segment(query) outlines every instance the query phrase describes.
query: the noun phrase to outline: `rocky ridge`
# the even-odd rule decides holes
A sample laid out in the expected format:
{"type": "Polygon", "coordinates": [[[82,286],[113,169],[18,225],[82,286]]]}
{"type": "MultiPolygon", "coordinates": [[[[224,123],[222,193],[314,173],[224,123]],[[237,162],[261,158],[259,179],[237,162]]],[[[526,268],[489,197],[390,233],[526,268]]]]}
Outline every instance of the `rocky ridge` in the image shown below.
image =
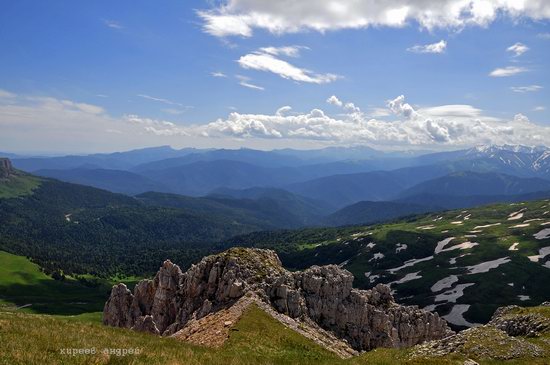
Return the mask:
{"type": "Polygon", "coordinates": [[[219,254],[206,257],[183,274],[178,266],[167,260],[163,264],[153,280],[143,280],[136,285],[133,293],[123,284],[115,285],[104,309],[103,322],[107,325],[130,328],[159,335],[170,336],[196,343],[219,345],[228,332],[223,328],[230,327],[250,304],[255,304],[281,322],[344,357],[379,347],[408,347],[427,341],[444,338],[452,334],[445,321],[436,314],[410,306],[401,306],[395,302],[388,287],[380,284],[369,290],[352,289],[353,275],[335,265],[315,266],[301,272],[290,272],[283,268],[276,253],[270,250],[234,248],[219,254]],[[219,337],[199,334],[210,326],[219,337]]]}

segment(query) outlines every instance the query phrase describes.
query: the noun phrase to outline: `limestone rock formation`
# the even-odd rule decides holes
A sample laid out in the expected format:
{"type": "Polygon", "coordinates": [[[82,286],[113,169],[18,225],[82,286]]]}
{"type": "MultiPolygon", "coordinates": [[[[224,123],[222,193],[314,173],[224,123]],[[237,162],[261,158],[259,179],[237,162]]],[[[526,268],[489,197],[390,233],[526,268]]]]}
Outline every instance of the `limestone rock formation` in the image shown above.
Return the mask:
{"type": "Polygon", "coordinates": [[[544,302],[540,307],[524,308],[514,305],[498,308],[495,312],[490,322],[485,325],[463,331],[451,336],[438,340],[431,341],[415,346],[410,353],[410,358],[431,358],[444,356],[451,353],[456,353],[475,358],[488,358],[500,360],[506,360],[524,357],[539,357],[544,356],[544,350],[535,343],[527,341],[526,337],[535,337],[550,331],[550,320],[546,311],[540,309],[546,306],[544,302]]]}
{"type": "Polygon", "coordinates": [[[0,158],[0,179],[7,178],[14,173],[14,170],[12,166],[11,161],[7,158],[0,158]]]}
{"type": "Polygon", "coordinates": [[[496,310],[491,320],[487,325],[495,327],[505,332],[510,336],[523,336],[536,337],[541,333],[550,330],[550,321],[545,317],[536,313],[516,314],[515,312],[522,308],[518,306],[512,305],[511,306],[501,307],[496,310]]]}
{"type": "Polygon", "coordinates": [[[183,274],[173,262],[165,261],[153,280],[144,280],[137,285],[132,295],[123,284],[115,285],[104,310],[104,324],[131,328],[183,338],[189,337],[190,327],[202,318],[229,308],[245,296],[289,327],[302,328],[303,333],[321,343],[329,342],[328,337],[335,337],[351,348],[346,353],[370,350],[377,347],[398,347],[411,346],[427,341],[442,338],[452,333],[444,320],[436,314],[419,309],[415,306],[402,306],[395,303],[389,288],[382,284],[368,290],[359,290],[352,287],[353,275],[335,265],[315,266],[300,272],[290,272],[284,269],[276,253],[270,250],[234,248],[220,254],[206,257],[183,274]]]}

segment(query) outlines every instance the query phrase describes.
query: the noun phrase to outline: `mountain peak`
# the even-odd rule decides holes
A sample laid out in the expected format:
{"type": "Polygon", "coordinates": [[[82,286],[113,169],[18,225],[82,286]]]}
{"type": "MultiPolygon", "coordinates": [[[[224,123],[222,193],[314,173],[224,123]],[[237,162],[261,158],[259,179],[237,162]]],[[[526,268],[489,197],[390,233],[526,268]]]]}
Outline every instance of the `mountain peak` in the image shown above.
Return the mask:
{"type": "Polygon", "coordinates": [[[501,145],[482,145],[471,148],[467,153],[479,153],[490,154],[500,152],[502,151],[518,153],[534,153],[547,151],[548,147],[540,145],[536,146],[516,145],[512,145],[505,144],[501,145]]]}

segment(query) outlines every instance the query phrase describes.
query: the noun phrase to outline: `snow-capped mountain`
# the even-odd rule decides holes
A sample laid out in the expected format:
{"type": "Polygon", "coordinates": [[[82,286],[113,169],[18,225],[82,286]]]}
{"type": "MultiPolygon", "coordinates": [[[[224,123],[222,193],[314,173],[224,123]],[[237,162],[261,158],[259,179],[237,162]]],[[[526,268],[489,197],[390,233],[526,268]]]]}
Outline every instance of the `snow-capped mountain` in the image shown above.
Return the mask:
{"type": "Polygon", "coordinates": [[[522,172],[527,174],[542,175],[546,175],[550,176],[550,148],[542,146],[506,145],[486,145],[484,146],[478,146],[464,151],[462,155],[458,157],[458,160],[475,160],[488,165],[489,167],[510,169],[517,173],[522,172]]]}

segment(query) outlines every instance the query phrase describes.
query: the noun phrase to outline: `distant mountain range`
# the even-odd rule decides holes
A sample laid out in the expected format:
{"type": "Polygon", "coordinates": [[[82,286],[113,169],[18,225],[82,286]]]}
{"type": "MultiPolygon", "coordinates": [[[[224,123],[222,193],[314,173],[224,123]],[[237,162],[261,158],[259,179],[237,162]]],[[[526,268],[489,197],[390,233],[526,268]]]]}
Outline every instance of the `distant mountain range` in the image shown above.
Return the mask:
{"type": "Polygon", "coordinates": [[[290,149],[269,151],[246,149],[185,149],[177,150],[164,146],[117,153],[80,156],[16,158],[12,161],[16,167],[43,176],[131,195],[153,192],[179,195],[156,195],[162,205],[186,204],[197,209],[200,203],[214,209],[213,203],[240,210],[239,214],[256,215],[253,221],[261,227],[295,227],[309,225],[328,225],[376,222],[421,212],[470,206],[501,201],[513,201],[522,197],[543,197],[550,188],[550,149],[543,147],[505,146],[483,146],[457,151],[421,154],[409,153],[384,153],[365,147],[342,148],[338,147],[304,151],[290,149]],[[195,201],[189,197],[205,197],[195,201]]]}

